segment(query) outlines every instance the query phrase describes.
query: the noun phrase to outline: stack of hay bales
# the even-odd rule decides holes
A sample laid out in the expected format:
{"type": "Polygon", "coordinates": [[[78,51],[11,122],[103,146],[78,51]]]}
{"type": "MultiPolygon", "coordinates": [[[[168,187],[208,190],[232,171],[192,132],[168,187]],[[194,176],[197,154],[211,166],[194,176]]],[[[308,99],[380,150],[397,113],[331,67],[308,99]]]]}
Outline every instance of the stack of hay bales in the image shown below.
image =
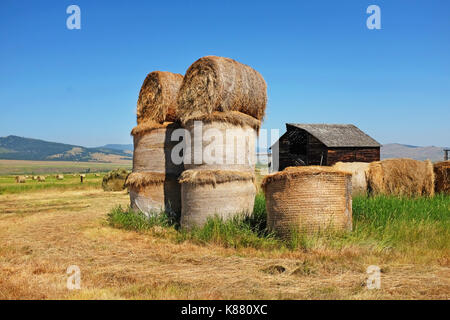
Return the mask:
{"type": "MultiPolygon", "coordinates": [[[[121,191],[125,189],[125,183],[129,173],[127,170],[123,169],[117,169],[110,172],[103,177],[102,183],[102,187],[104,191],[121,191]]],[[[85,175],[83,175],[84,179],[85,175]]]]}
{"type": "Polygon", "coordinates": [[[134,210],[139,210],[147,215],[158,213],[162,211],[177,215],[181,212],[180,187],[177,181],[183,169],[183,164],[175,165],[171,159],[171,149],[177,143],[171,141],[172,132],[180,127],[176,114],[177,107],[176,98],[183,79],[183,75],[167,72],[156,71],[148,74],[141,88],[137,104],[137,126],[130,132],[134,140],[133,169],[126,182],[129,189],[131,206],[134,210]]]}
{"type": "Polygon", "coordinates": [[[443,193],[450,194],[450,161],[443,161],[434,164],[435,184],[435,192],[438,193],[443,193]]]}
{"type": "Polygon", "coordinates": [[[369,165],[369,163],[363,162],[338,162],[332,166],[335,169],[352,173],[352,196],[361,195],[367,195],[367,176],[369,165]]]}
{"type": "Polygon", "coordinates": [[[328,167],[314,166],[306,167],[289,167],[284,170],[265,177],[262,184],[266,199],[267,215],[267,224],[268,228],[284,238],[289,238],[293,232],[304,233],[313,233],[323,230],[352,230],[352,194],[351,173],[328,167]]]}
{"type": "Polygon", "coordinates": [[[207,56],[196,61],[190,66],[185,75],[178,96],[178,117],[191,140],[185,139],[190,146],[184,156],[185,171],[180,178],[182,206],[181,215],[181,226],[188,228],[203,224],[209,216],[217,215],[228,219],[236,214],[248,214],[252,211],[256,189],[254,183],[254,173],[256,160],[255,149],[255,142],[265,111],[267,101],[266,84],[262,76],[252,68],[231,59],[213,56],[207,56]],[[204,151],[212,141],[194,129],[197,121],[201,121],[203,133],[213,130],[225,137],[219,145],[215,140],[215,162],[203,158],[204,151]]]}
{"type": "Polygon", "coordinates": [[[388,159],[370,163],[367,174],[368,192],[374,195],[381,194],[387,195],[404,196],[412,197],[413,196],[434,196],[434,177],[433,166],[430,161],[421,161],[410,159],[388,159]]]}

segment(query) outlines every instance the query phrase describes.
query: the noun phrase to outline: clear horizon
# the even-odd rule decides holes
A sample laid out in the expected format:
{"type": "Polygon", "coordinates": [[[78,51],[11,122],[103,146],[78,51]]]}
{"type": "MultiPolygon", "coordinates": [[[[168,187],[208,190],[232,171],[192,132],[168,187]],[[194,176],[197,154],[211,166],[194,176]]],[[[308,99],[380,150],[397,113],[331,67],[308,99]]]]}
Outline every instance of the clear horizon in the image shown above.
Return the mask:
{"type": "Polygon", "coordinates": [[[170,4],[135,1],[133,5],[96,1],[54,1],[23,3],[3,0],[0,4],[0,35],[2,46],[0,53],[0,106],[2,113],[0,120],[0,137],[12,135],[95,148],[107,144],[132,144],[130,132],[136,123],[135,110],[139,89],[147,73],[158,69],[184,74],[190,64],[202,56],[215,55],[229,57],[251,66],[260,72],[267,82],[269,100],[263,128],[285,130],[285,122],[312,123],[352,123],[382,144],[397,143],[409,145],[446,147],[450,145],[448,122],[450,115],[450,3],[442,1],[347,1],[343,3],[331,1],[301,2],[197,2],[175,1],[170,4]],[[370,30],[366,27],[367,7],[376,3],[381,9],[381,30],[370,30]],[[66,7],[76,3],[81,9],[81,30],[68,30],[66,7]]]}

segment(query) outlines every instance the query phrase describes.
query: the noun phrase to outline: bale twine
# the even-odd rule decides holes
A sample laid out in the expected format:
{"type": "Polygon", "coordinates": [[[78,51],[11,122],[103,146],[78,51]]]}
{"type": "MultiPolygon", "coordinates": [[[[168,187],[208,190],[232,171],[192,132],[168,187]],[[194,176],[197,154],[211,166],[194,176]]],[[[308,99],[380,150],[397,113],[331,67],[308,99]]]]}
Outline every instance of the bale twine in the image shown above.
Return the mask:
{"type": "MultiPolygon", "coordinates": [[[[118,169],[111,171],[103,177],[102,183],[102,187],[104,191],[121,191],[125,189],[126,188],[125,183],[126,180],[129,173],[127,170],[123,169],[118,169]]],[[[80,174],[80,178],[84,178],[86,176],[80,174]]]]}
{"type": "Polygon", "coordinates": [[[367,195],[367,177],[366,177],[369,165],[369,163],[363,162],[338,162],[332,166],[335,169],[352,173],[352,196],[361,195],[367,195]]]}
{"type": "Polygon", "coordinates": [[[180,142],[175,141],[171,141],[171,136],[174,130],[181,128],[178,124],[170,122],[165,122],[162,124],[157,124],[153,122],[145,122],[140,124],[132,130],[131,134],[133,135],[134,139],[133,168],[133,172],[157,172],[177,176],[183,171],[183,163],[175,164],[172,160],[171,153],[173,146],[180,142]]]}
{"type": "Polygon", "coordinates": [[[438,193],[443,193],[450,194],[450,161],[443,161],[434,164],[435,184],[435,192],[438,193]]]}
{"type": "Polygon", "coordinates": [[[227,219],[241,215],[249,215],[253,210],[256,189],[254,183],[254,174],[247,172],[216,170],[187,170],[180,176],[181,190],[181,201],[182,205],[181,216],[181,227],[189,229],[196,226],[201,226],[207,221],[208,217],[213,217],[217,215],[223,219],[227,219]]]}
{"type": "Polygon", "coordinates": [[[312,167],[288,167],[283,171],[266,176],[261,184],[266,197],[267,217],[267,227],[284,238],[290,238],[291,232],[308,233],[313,233],[323,230],[352,230],[352,217],[351,174],[346,172],[327,167],[310,166],[312,167]]]}
{"type": "Polygon", "coordinates": [[[162,123],[166,121],[177,121],[176,114],[177,105],[176,98],[183,79],[182,75],[169,72],[155,71],[147,75],[140,90],[139,97],[137,103],[137,120],[138,124],[142,123],[148,120],[154,121],[158,123],[162,123]]]}
{"type": "MultiPolygon", "coordinates": [[[[186,133],[190,137],[190,148],[187,148],[183,156],[184,168],[187,170],[233,170],[254,172],[256,160],[255,145],[257,133],[253,127],[246,125],[234,124],[217,120],[202,122],[201,127],[199,127],[197,122],[192,120],[185,125],[186,133]]],[[[189,139],[184,139],[188,143],[189,139]]]]}
{"type": "Polygon", "coordinates": [[[372,195],[385,194],[383,195],[406,196],[410,197],[417,196],[434,196],[434,177],[433,166],[430,161],[421,161],[410,159],[388,159],[370,163],[367,175],[368,190],[372,195]]]}
{"type": "Polygon", "coordinates": [[[181,209],[180,186],[177,180],[178,177],[156,172],[133,172],[127,177],[126,185],[129,189],[131,207],[135,210],[139,210],[148,216],[158,214],[163,211],[174,216],[179,216],[181,209]]]}
{"type": "Polygon", "coordinates": [[[178,107],[177,111],[178,117],[183,123],[194,117],[200,117],[211,114],[216,111],[221,112],[237,111],[248,115],[260,121],[263,119],[267,101],[266,84],[262,76],[257,71],[250,67],[228,58],[213,56],[206,56],[193,63],[188,69],[181,85],[177,99],[178,103],[178,107]]]}

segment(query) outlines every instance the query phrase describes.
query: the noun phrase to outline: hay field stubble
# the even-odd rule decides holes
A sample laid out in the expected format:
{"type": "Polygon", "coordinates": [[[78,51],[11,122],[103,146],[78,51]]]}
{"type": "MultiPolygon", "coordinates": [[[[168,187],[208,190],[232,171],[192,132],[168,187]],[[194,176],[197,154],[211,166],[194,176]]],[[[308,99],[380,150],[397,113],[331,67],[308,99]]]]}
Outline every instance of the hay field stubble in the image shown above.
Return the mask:
{"type": "Polygon", "coordinates": [[[0,299],[447,299],[450,295],[450,265],[447,245],[423,257],[423,251],[412,243],[410,251],[398,250],[387,245],[361,241],[335,246],[320,241],[314,245],[293,250],[285,249],[257,249],[250,247],[232,248],[211,242],[200,244],[192,240],[179,241],[171,228],[156,227],[139,232],[111,227],[107,221],[107,213],[117,205],[126,206],[130,200],[126,192],[104,192],[98,188],[75,190],[68,188],[60,189],[38,190],[0,195],[0,299]],[[381,266],[381,290],[369,290],[365,287],[366,269],[370,265],[381,266]],[[67,290],[66,285],[67,277],[66,270],[69,265],[78,265],[81,270],[81,290],[67,290]]]}

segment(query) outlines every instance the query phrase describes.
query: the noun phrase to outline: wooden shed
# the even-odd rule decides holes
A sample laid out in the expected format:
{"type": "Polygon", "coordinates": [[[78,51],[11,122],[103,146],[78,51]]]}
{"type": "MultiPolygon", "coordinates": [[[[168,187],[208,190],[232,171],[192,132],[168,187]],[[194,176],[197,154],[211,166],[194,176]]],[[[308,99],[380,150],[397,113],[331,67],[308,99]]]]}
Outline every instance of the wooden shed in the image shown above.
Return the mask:
{"type": "Polygon", "coordinates": [[[326,165],[330,166],[340,161],[345,162],[371,162],[380,160],[380,144],[355,126],[351,124],[300,124],[286,123],[287,132],[271,147],[273,158],[278,149],[279,158],[278,169],[282,170],[287,167],[291,166],[314,165],[326,165]]]}

